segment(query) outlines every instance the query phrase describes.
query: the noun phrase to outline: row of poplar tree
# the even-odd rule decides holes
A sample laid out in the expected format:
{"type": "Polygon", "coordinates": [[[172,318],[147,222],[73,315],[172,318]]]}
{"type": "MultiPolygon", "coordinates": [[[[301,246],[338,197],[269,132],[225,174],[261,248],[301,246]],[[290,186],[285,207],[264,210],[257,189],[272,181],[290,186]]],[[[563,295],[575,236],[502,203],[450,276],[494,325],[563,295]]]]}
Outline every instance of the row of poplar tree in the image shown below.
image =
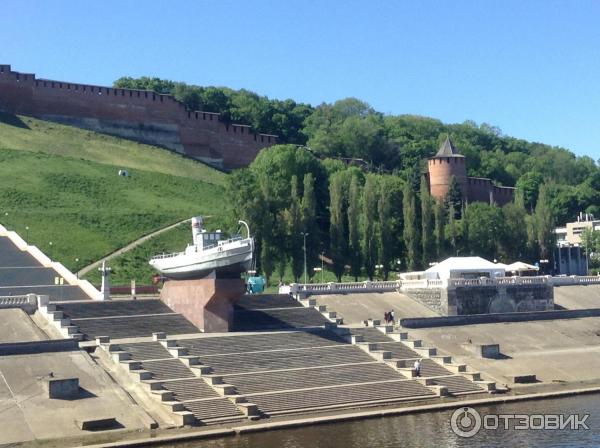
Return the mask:
{"type": "Polygon", "coordinates": [[[463,204],[458,183],[453,179],[448,196],[442,202],[430,197],[427,179],[417,171],[403,175],[366,173],[357,167],[349,167],[337,160],[319,160],[307,150],[290,145],[279,145],[262,152],[248,168],[234,172],[228,179],[227,195],[232,208],[232,218],[247,220],[256,240],[256,268],[269,279],[276,278],[282,280],[288,267],[295,281],[301,279],[305,266],[310,277],[314,276],[314,268],[321,264],[320,257],[328,262],[339,281],[345,272],[356,279],[367,277],[372,280],[378,273],[386,280],[390,272],[425,269],[431,264],[452,255],[476,255],[505,262],[519,260],[532,262],[552,257],[554,222],[545,185],[541,187],[535,209],[527,213],[518,191],[516,201],[503,207],[484,203],[463,204]]]}

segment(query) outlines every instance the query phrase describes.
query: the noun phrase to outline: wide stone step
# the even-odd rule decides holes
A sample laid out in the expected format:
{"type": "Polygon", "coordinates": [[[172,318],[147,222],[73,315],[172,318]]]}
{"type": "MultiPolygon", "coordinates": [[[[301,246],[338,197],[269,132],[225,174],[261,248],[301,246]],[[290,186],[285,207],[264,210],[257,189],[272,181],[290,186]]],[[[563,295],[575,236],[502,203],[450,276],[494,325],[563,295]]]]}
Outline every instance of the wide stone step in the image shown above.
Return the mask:
{"type": "Polygon", "coordinates": [[[293,349],[307,347],[316,347],[338,345],[344,344],[344,340],[334,333],[320,329],[315,330],[257,334],[250,336],[220,336],[181,340],[177,341],[177,345],[189,348],[189,354],[199,356],[202,360],[206,356],[245,353],[259,351],[283,349],[293,349]]]}
{"type": "Polygon", "coordinates": [[[226,355],[205,357],[200,356],[202,362],[211,366],[215,374],[221,375],[285,369],[313,367],[322,367],[330,365],[334,365],[367,362],[372,362],[373,358],[367,353],[356,346],[348,345],[340,345],[332,347],[323,347],[310,349],[274,351],[255,353],[245,353],[234,356],[226,355]]]}
{"type": "Polygon", "coordinates": [[[400,400],[412,397],[436,396],[433,391],[415,381],[405,380],[404,381],[334,387],[325,389],[307,390],[269,394],[255,395],[248,398],[258,406],[259,410],[268,414],[274,412],[291,411],[295,409],[314,408],[338,405],[352,406],[353,403],[359,403],[384,400],[389,401],[400,400]]]}
{"type": "Polygon", "coordinates": [[[166,360],[146,361],[142,362],[142,368],[151,372],[152,372],[154,379],[163,380],[183,378],[194,378],[195,376],[191,370],[177,359],[170,359],[166,360]]]}
{"type": "Polygon", "coordinates": [[[175,399],[179,401],[184,401],[208,398],[214,398],[219,396],[215,390],[202,379],[190,379],[186,380],[181,380],[164,382],[162,385],[163,389],[170,391],[175,399]]]}
{"type": "Polygon", "coordinates": [[[158,342],[139,342],[141,343],[120,344],[122,350],[131,353],[131,359],[143,361],[148,361],[158,359],[165,359],[171,357],[170,353],[158,342]]]}
{"type": "Polygon", "coordinates": [[[209,420],[228,417],[237,417],[244,418],[245,416],[241,410],[227,398],[219,398],[221,399],[194,401],[188,401],[184,403],[185,408],[191,412],[192,412],[195,418],[201,421],[209,420]]]}
{"type": "Polygon", "coordinates": [[[354,364],[342,366],[268,372],[255,375],[233,375],[224,377],[223,381],[236,387],[237,391],[242,394],[260,393],[305,388],[330,386],[357,383],[374,382],[388,380],[397,380],[405,378],[383,363],[372,362],[367,364],[354,364]]]}

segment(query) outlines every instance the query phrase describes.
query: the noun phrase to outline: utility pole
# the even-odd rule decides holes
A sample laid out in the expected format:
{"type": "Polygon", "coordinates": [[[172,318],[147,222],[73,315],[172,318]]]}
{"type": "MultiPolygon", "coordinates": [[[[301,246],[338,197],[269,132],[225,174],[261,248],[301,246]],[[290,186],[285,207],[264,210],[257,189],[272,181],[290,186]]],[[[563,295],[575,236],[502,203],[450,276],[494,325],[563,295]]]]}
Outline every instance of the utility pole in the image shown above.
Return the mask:
{"type": "Polygon", "coordinates": [[[303,240],[304,258],[304,283],[307,284],[307,267],[306,248],[306,238],[309,234],[310,233],[303,232],[299,233],[303,236],[303,240]]]}

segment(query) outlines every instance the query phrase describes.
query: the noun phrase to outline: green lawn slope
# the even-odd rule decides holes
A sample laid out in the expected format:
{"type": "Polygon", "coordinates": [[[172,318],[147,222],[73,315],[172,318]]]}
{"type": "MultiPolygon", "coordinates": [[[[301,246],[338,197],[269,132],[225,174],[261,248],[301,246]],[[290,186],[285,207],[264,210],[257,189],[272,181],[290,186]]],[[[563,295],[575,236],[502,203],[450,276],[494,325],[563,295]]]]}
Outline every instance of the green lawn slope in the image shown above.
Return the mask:
{"type": "Polygon", "coordinates": [[[200,180],[207,183],[222,185],[226,175],[203,164],[170,151],[136,142],[29,117],[4,114],[0,113],[0,148],[31,151],[91,161],[116,166],[122,168],[138,169],[200,180]]]}
{"type": "MultiPolygon", "coordinates": [[[[120,139],[29,118],[3,115],[0,124],[0,222],[11,230],[15,230],[31,243],[74,271],[155,230],[194,215],[212,215],[217,222],[225,213],[222,184],[226,175],[204,165],[164,150],[120,139]],[[118,168],[129,168],[130,177],[119,177],[118,168]]],[[[173,240],[167,237],[161,250],[181,249],[181,238],[173,240]]]]}
{"type": "MultiPolygon", "coordinates": [[[[136,280],[139,285],[150,285],[153,274],[156,273],[148,264],[148,260],[154,255],[165,252],[173,252],[182,251],[191,241],[191,232],[190,223],[186,222],[172,229],[154,237],[144,242],[133,249],[110,260],[109,265],[111,268],[111,281],[113,285],[128,285],[132,279],[136,280]]],[[[100,272],[95,270],[86,274],[85,278],[98,286],[101,282],[100,272]]]]}

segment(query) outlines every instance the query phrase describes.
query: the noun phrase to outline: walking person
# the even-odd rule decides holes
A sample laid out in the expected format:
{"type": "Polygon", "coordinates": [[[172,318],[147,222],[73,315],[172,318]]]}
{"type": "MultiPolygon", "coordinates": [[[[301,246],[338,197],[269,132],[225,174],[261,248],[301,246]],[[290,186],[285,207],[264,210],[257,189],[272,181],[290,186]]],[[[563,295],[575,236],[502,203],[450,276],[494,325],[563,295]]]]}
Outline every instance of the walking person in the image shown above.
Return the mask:
{"type": "Polygon", "coordinates": [[[393,326],[395,322],[395,313],[393,309],[392,309],[389,314],[390,316],[390,320],[392,324],[393,326]]]}
{"type": "Polygon", "coordinates": [[[389,321],[389,314],[388,312],[384,312],[384,321],[386,324],[387,325],[389,321]]]}
{"type": "Polygon", "coordinates": [[[415,375],[416,377],[420,377],[421,373],[421,360],[419,359],[417,359],[414,364],[415,375]]]}

